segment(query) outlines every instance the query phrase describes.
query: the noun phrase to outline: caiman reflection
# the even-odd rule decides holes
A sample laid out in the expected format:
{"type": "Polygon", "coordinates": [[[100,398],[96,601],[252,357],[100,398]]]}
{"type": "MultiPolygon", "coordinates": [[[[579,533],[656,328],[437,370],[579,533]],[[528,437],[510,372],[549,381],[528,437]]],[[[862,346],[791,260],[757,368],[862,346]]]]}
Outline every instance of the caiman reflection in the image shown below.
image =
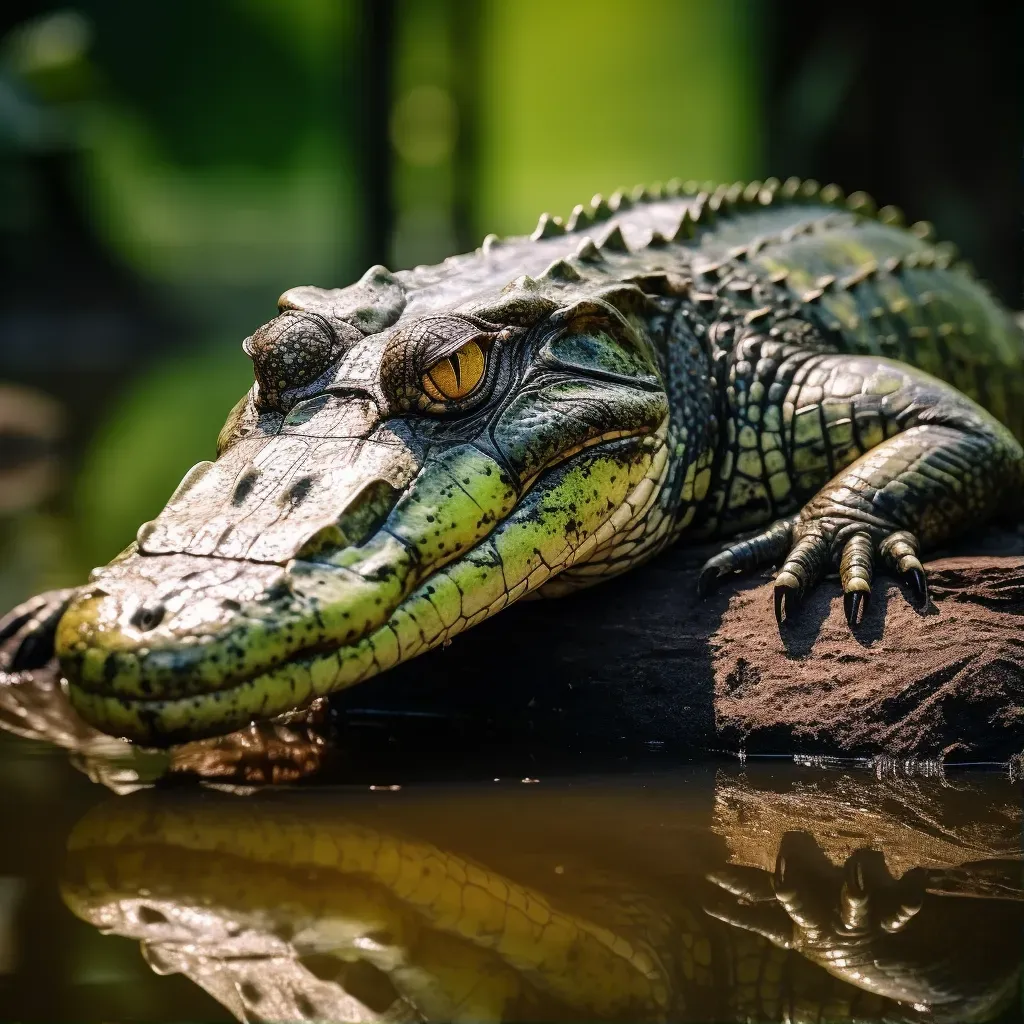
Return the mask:
{"type": "Polygon", "coordinates": [[[74,912],[100,929],[140,940],[147,961],[157,973],[183,972],[242,1020],[855,1020],[982,1021],[1008,1019],[1019,996],[1019,934],[1024,918],[1020,873],[1019,804],[1005,780],[983,786],[793,770],[760,787],[740,772],[597,782],[411,790],[388,794],[314,792],[242,799],[224,794],[152,791],[109,802],[84,817],[70,837],[62,894],[74,912]]]}

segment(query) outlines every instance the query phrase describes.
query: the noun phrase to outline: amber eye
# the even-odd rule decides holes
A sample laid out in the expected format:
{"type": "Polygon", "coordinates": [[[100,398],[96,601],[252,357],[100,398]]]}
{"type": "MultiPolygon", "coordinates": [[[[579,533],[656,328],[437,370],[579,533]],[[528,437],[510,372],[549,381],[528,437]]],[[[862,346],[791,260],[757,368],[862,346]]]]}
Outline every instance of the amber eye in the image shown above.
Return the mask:
{"type": "Polygon", "coordinates": [[[433,401],[441,402],[461,399],[466,397],[473,391],[483,378],[485,369],[485,353],[478,341],[472,340],[467,342],[455,352],[441,360],[428,369],[422,378],[422,388],[433,401]]]}

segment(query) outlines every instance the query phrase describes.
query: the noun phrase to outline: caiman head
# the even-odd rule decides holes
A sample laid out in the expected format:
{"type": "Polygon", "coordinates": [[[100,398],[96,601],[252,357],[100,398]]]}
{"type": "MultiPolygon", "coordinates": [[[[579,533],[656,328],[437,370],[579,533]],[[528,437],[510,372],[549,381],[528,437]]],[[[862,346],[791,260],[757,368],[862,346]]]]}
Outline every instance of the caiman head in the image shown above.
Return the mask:
{"type": "MultiPolygon", "coordinates": [[[[72,704],[87,721],[102,730],[155,745],[233,730],[253,720],[276,716],[383,671],[482,621],[572,566],[608,550],[645,520],[665,475],[668,402],[653,335],[658,310],[638,287],[585,276],[561,259],[559,273],[519,278],[500,290],[452,285],[470,274],[447,274],[423,283],[424,268],[394,275],[378,266],[347,289],[296,288],[281,296],[280,313],[243,343],[255,367],[255,385],[231,412],[218,440],[216,460],[193,467],[157,519],[140,527],[135,544],[91,577],[58,624],[56,645],[72,704]]],[[[478,267],[480,254],[457,258],[478,267]]]]}

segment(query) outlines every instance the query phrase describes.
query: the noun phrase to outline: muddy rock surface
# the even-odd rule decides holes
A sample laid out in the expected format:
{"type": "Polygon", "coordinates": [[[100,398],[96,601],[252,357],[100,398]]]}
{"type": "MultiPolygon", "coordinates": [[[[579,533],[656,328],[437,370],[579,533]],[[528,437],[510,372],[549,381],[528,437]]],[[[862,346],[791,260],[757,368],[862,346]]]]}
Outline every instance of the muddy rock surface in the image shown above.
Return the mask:
{"type": "Polygon", "coordinates": [[[961,762],[1008,759],[1024,751],[1024,530],[992,530],[972,552],[953,550],[927,563],[932,599],[923,614],[912,607],[896,581],[879,575],[865,619],[853,633],[846,623],[838,580],[825,580],[780,628],[774,617],[771,575],[727,580],[706,602],[696,597],[697,569],[707,552],[678,548],[627,575],[565,599],[526,601],[458,638],[448,649],[435,651],[340,697],[339,705],[357,712],[445,714],[504,732],[517,729],[532,737],[574,737],[582,744],[599,737],[671,750],[932,758],[961,762]]]}

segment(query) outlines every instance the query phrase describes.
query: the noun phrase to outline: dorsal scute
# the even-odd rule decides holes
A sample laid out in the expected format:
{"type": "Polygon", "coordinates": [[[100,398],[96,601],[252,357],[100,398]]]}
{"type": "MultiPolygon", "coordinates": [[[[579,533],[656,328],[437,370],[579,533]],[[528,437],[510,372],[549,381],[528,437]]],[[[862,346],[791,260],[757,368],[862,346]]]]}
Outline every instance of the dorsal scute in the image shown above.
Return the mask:
{"type": "MultiPolygon", "coordinates": [[[[878,208],[868,194],[858,190],[847,195],[836,185],[798,178],[768,178],[724,183],[671,180],[663,184],[618,190],[607,197],[596,194],[588,204],[578,204],[564,222],[550,213],[542,216],[530,237],[487,237],[479,250],[432,266],[396,273],[410,295],[406,316],[461,303],[495,293],[522,274],[532,276],[543,288],[568,287],[577,272],[584,278],[628,275],[660,261],[675,264],[694,262],[713,265],[727,260],[748,261],[765,246],[803,234],[870,222],[889,228],[903,225],[902,213],[893,206],[878,208]]],[[[920,224],[913,229],[923,245],[934,245],[928,225],[920,224]]],[[[948,263],[945,251],[936,262],[948,263]]]]}
{"type": "MultiPolygon", "coordinates": [[[[645,205],[661,204],[667,200],[694,196],[700,209],[690,217],[694,222],[714,223],[716,216],[784,203],[817,203],[822,205],[843,207],[856,214],[894,224],[902,223],[902,215],[898,208],[889,205],[879,210],[871,196],[862,191],[852,192],[848,198],[837,184],[820,185],[815,179],[788,178],[784,183],[775,177],[763,180],[739,181],[728,183],[702,183],[673,179],[664,185],[657,183],[652,186],[639,185],[630,190],[618,189],[608,198],[596,193],[589,204],[577,204],[566,221],[549,213],[542,214],[530,240],[538,241],[564,233],[570,234],[590,229],[596,223],[645,205]]],[[[490,248],[507,240],[492,234],[484,239],[485,247],[490,248]]]]}

